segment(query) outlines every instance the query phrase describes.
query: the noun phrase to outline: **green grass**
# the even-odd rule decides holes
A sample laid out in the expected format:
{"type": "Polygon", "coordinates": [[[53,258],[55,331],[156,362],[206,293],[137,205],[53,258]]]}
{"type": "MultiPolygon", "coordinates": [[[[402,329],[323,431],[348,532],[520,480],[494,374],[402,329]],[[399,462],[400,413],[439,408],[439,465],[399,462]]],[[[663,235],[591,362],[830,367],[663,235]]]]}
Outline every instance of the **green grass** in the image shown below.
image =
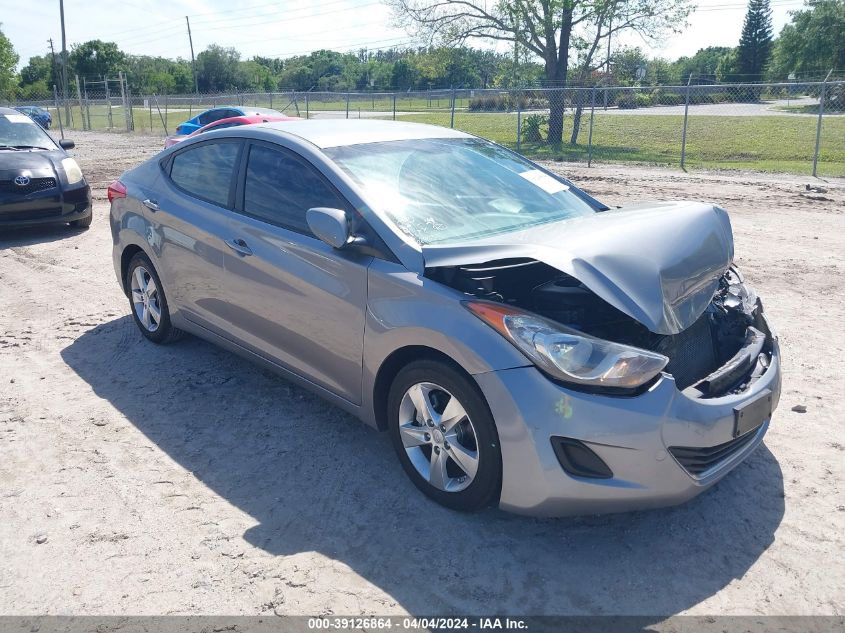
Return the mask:
{"type": "MultiPolygon", "coordinates": [[[[686,165],[691,168],[747,169],[807,174],[811,173],[817,121],[811,118],[782,116],[747,117],[695,116],[688,118],[687,152],[686,165]]],[[[593,134],[593,161],[678,165],[680,160],[683,117],[679,115],[623,115],[596,113],[593,134]]],[[[460,112],[455,115],[455,128],[485,137],[510,147],[516,148],[516,114],[475,114],[460,112]]],[[[829,176],[845,176],[845,117],[824,119],[818,173],[829,176]]],[[[588,153],[589,114],[583,120],[578,145],[521,144],[520,151],[531,157],[558,160],[585,160],[588,153]]],[[[450,113],[425,113],[401,116],[402,120],[450,126],[450,113]]],[[[564,138],[568,140],[572,118],[567,114],[564,138]]]]}
{"type": "MultiPolygon", "coordinates": [[[[802,114],[819,115],[819,108],[818,104],[811,104],[809,105],[798,105],[776,106],[772,109],[792,114],[802,114]]],[[[833,106],[826,104],[824,112],[824,116],[833,115],[845,115],[841,105],[837,106],[835,103],[833,106]]]]}
{"type": "MultiPolygon", "coordinates": [[[[775,116],[751,117],[695,116],[688,118],[686,165],[690,168],[746,169],[764,171],[811,174],[817,120],[810,117],[775,116]]],[[[599,162],[630,162],[679,166],[683,117],[679,115],[648,115],[595,112],[592,159],[599,162]]],[[[516,149],[516,113],[469,113],[458,102],[455,117],[456,128],[490,139],[516,149]]],[[[223,104],[210,103],[196,104],[173,103],[163,98],[159,101],[161,116],[153,101],[150,108],[134,107],[135,131],[158,134],[164,134],[163,117],[169,133],[173,133],[175,126],[205,109],[223,104]]],[[[837,116],[824,119],[818,173],[827,176],[845,176],[845,117],[837,116]]],[[[523,154],[540,159],[586,161],[588,154],[589,113],[584,113],[578,145],[550,145],[546,143],[521,143],[519,149],[523,154]]],[[[401,98],[397,98],[397,111],[415,113],[399,115],[400,120],[450,126],[449,99],[401,98]]],[[[306,116],[305,101],[300,94],[295,107],[288,98],[276,95],[271,102],[268,96],[245,100],[244,105],[279,108],[290,115],[306,116]]],[[[355,118],[359,108],[363,111],[391,112],[393,98],[357,97],[350,98],[350,118],[355,118]]],[[[109,130],[108,107],[103,105],[89,106],[91,127],[96,130],[109,130]]],[[[308,112],[345,111],[346,101],[324,101],[309,98],[308,112]]],[[[118,131],[125,129],[123,108],[112,106],[112,128],[118,131]]],[[[82,129],[81,111],[78,105],[71,109],[74,129],[82,129]]],[[[568,140],[571,129],[571,113],[566,113],[564,139],[568,140]]],[[[54,118],[54,128],[58,128],[55,108],[50,108],[54,118]]]]}

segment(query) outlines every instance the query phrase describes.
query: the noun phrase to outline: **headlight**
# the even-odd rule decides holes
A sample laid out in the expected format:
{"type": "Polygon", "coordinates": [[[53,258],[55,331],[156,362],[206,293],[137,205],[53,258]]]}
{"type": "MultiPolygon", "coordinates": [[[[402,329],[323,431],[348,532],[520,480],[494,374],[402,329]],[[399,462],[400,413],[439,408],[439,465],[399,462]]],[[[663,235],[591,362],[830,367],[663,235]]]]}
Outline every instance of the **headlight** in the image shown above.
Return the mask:
{"type": "Polygon", "coordinates": [[[653,378],[665,367],[669,360],[666,356],[645,350],[596,338],[566,327],[544,318],[503,305],[492,303],[471,301],[464,304],[470,311],[506,338],[536,365],[552,376],[572,383],[602,387],[629,389],[639,387],[653,378]]]}
{"type": "Polygon", "coordinates": [[[75,184],[82,181],[83,177],[82,171],[76,161],[72,158],[66,158],[60,161],[65,172],[68,184],[75,184]]]}

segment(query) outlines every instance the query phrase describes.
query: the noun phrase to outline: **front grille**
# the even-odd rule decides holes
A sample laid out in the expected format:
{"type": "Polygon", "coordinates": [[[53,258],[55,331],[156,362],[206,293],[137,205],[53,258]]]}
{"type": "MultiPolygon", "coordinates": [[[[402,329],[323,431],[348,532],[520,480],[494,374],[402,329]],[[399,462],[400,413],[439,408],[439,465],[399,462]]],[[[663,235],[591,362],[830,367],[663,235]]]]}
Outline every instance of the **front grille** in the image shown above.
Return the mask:
{"type": "Polygon", "coordinates": [[[677,334],[663,337],[652,350],[669,357],[670,361],[664,370],[674,377],[679,390],[682,390],[705,377],[717,369],[717,358],[708,314],[704,313],[695,323],[685,330],[677,334]]]}
{"type": "Polygon", "coordinates": [[[678,462],[693,476],[699,476],[741,450],[751,442],[759,430],[755,429],[744,435],[719,445],[711,447],[669,447],[669,451],[678,462]]]}
{"type": "Polygon", "coordinates": [[[57,184],[56,178],[46,177],[44,178],[32,178],[27,185],[21,186],[15,184],[14,180],[0,180],[0,193],[15,194],[24,195],[56,188],[57,184]]]}
{"type": "Polygon", "coordinates": [[[62,214],[62,208],[53,208],[51,209],[45,209],[33,210],[5,213],[0,213],[0,224],[4,221],[10,222],[13,221],[22,221],[40,219],[52,217],[60,217],[62,214]]]}

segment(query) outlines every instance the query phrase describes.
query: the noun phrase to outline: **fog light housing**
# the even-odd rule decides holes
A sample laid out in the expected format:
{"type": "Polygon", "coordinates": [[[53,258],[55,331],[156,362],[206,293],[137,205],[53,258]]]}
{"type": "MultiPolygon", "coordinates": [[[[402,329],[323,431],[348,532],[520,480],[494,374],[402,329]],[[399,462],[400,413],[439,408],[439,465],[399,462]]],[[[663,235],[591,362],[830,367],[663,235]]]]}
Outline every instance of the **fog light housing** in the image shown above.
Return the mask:
{"type": "Polygon", "coordinates": [[[613,472],[599,456],[581,441],[575,439],[555,436],[551,438],[552,447],[561,466],[567,474],[578,477],[602,479],[613,478],[613,472]]]}

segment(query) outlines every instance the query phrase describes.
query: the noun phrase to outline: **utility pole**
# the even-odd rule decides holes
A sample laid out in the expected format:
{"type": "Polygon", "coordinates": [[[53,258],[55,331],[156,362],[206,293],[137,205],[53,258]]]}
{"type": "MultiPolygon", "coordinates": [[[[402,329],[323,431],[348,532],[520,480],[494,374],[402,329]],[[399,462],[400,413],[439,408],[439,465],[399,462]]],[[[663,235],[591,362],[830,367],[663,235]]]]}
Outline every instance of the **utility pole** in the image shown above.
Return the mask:
{"type": "Polygon", "coordinates": [[[56,69],[56,63],[54,46],[52,38],[49,38],[48,41],[50,47],[51,55],[51,62],[52,74],[51,78],[52,80],[51,84],[55,84],[57,80],[56,69]]]}
{"type": "Polygon", "coordinates": [[[195,92],[199,95],[198,84],[198,80],[196,71],[194,51],[192,41],[191,29],[190,27],[189,16],[185,16],[186,19],[187,29],[191,54],[192,66],[192,72],[194,77],[195,85],[195,92]]]}
{"type": "Polygon", "coordinates": [[[62,47],[61,56],[62,54],[62,81],[63,91],[62,95],[65,108],[65,124],[70,127],[70,110],[67,98],[68,88],[67,68],[68,60],[66,44],[65,21],[64,15],[63,0],[60,0],[60,15],[61,25],[62,47]]]}

